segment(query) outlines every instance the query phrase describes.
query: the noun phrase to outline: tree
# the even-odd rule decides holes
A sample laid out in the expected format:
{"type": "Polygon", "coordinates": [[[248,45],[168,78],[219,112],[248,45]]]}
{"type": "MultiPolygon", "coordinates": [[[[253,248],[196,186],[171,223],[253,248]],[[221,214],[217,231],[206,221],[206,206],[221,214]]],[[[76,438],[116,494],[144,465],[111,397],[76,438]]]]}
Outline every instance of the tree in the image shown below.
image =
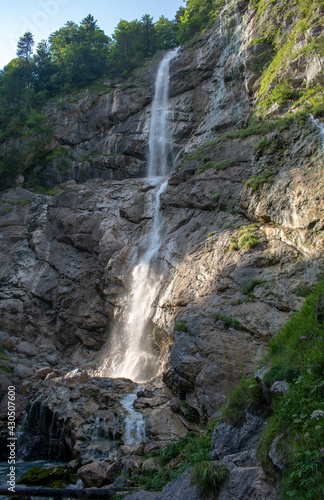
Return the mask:
{"type": "Polygon", "coordinates": [[[155,52],[155,30],[153,21],[153,17],[146,14],[141,18],[142,32],[142,38],[144,57],[151,57],[155,52]]]}
{"type": "Polygon", "coordinates": [[[26,32],[21,38],[20,36],[17,46],[17,56],[21,59],[28,61],[30,60],[33,50],[34,43],[33,36],[31,32],[26,32]]]}
{"type": "Polygon", "coordinates": [[[176,36],[176,23],[173,21],[171,21],[162,15],[159,19],[155,24],[156,41],[155,46],[156,50],[164,49],[168,49],[176,47],[177,43],[176,36]]]}
{"type": "Polygon", "coordinates": [[[144,54],[142,38],[143,31],[142,30],[142,23],[136,19],[130,22],[123,20],[120,21],[113,35],[113,42],[109,57],[111,71],[113,75],[124,76],[128,76],[133,69],[143,62],[145,57],[144,54]]]}
{"type": "Polygon", "coordinates": [[[56,65],[53,63],[51,55],[49,43],[45,40],[41,40],[41,42],[37,45],[36,54],[34,55],[35,71],[35,78],[34,85],[36,92],[48,91],[53,92],[54,88],[51,78],[58,69],[56,65]]]}
{"type": "Polygon", "coordinates": [[[205,28],[214,18],[216,10],[220,9],[221,3],[217,0],[187,0],[186,4],[186,8],[180,7],[176,15],[177,27],[178,29],[177,34],[177,38],[180,43],[183,43],[191,39],[205,28]]]}
{"type": "Polygon", "coordinates": [[[87,16],[81,21],[80,26],[81,30],[84,29],[88,31],[95,31],[97,28],[98,30],[97,21],[95,21],[93,16],[90,14],[87,16]]]}

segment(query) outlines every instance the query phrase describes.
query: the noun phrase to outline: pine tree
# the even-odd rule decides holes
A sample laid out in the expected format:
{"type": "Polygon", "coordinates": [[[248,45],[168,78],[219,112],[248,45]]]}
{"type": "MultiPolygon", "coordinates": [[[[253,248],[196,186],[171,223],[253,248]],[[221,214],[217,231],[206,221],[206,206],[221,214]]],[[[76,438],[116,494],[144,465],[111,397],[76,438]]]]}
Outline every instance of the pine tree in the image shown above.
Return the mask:
{"type": "Polygon", "coordinates": [[[20,36],[17,46],[17,56],[22,59],[29,61],[31,57],[33,50],[34,43],[33,36],[31,32],[26,32],[21,38],[20,36]]]}

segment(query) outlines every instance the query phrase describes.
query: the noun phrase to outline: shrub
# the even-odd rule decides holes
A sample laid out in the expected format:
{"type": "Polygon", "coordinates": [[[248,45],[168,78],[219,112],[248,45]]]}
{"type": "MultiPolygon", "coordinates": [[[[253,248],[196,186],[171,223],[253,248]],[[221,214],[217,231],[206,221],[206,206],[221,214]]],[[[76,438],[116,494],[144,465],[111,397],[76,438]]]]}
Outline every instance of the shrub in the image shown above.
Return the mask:
{"type": "Polygon", "coordinates": [[[181,320],[179,323],[175,324],[174,329],[176,331],[188,332],[189,331],[185,320],[181,320]]]}
{"type": "Polygon", "coordinates": [[[310,287],[304,286],[299,286],[292,292],[296,295],[300,297],[304,297],[304,298],[309,296],[313,291],[310,287]]]}
{"type": "Polygon", "coordinates": [[[231,159],[225,159],[216,162],[210,161],[206,162],[203,166],[198,168],[195,172],[195,176],[211,168],[213,168],[216,170],[224,170],[235,164],[235,161],[231,159]]]}
{"type": "Polygon", "coordinates": [[[266,170],[266,171],[260,174],[251,177],[245,181],[244,180],[243,185],[249,186],[253,188],[255,190],[257,190],[259,186],[261,186],[264,184],[271,184],[273,181],[273,175],[271,171],[270,170],[266,170]]]}
{"type": "Polygon", "coordinates": [[[217,494],[228,477],[229,473],[228,469],[220,463],[216,463],[208,461],[203,461],[195,465],[195,466],[191,473],[191,479],[197,488],[200,494],[205,497],[208,497],[213,494],[217,494]]]}
{"type": "Polygon", "coordinates": [[[239,246],[238,246],[237,242],[232,242],[229,246],[230,251],[235,251],[239,250],[239,246]]]}
{"type": "Polygon", "coordinates": [[[247,232],[241,235],[238,241],[238,243],[240,248],[244,249],[248,249],[252,248],[258,244],[259,240],[259,238],[254,233],[250,232],[247,232]]]}
{"type": "Polygon", "coordinates": [[[226,421],[235,427],[242,425],[246,419],[246,409],[260,407],[264,401],[261,389],[260,389],[253,376],[247,377],[244,376],[239,383],[234,389],[230,395],[227,404],[221,408],[220,416],[221,420],[226,421]]]}
{"type": "Polygon", "coordinates": [[[222,192],[218,192],[216,191],[212,193],[211,198],[213,201],[217,202],[222,194],[222,192]]]}
{"type": "Polygon", "coordinates": [[[242,293],[243,291],[243,294],[250,295],[253,291],[256,286],[260,284],[264,283],[264,280],[252,279],[243,287],[242,293]]]}
{"type": "Polygon", "coordinates": [[[238,330],[244,330],[244,327],[238,320],[216,313],[214,317],[215,321],[219,321],[219,320],[223,322],[225,328],[228,329],[231,327],[238,330]]]}

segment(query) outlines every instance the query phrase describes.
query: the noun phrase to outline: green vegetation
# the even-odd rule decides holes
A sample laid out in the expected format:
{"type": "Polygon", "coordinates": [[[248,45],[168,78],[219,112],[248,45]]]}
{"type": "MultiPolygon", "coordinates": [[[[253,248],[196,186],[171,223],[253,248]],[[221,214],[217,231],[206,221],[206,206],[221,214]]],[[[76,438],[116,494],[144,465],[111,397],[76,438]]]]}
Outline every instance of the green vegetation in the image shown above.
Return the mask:
{"type": "MultiPolygon", "coordinates": [[[[240,249],[248,249],[252,248],[257,245],[259,241],[259,237],[255,234],[259,227],[255,224],[251,224],[242,228],[243,227],[239,226],[240,230],[238,234],[238,238],[234,237],[229,238],[230,243],[229,248],[230,251],[236,251],[240,249]]],[[[237,213],[234,209],[229,209],[226,211],[231,211],[231,213],[237,213]]]]}
{"type": "Polygon", "coordinates": [[[253,291],[256,286],[260,284],[264,283],[264,280],[252,279],[243,287],[242,293],[243,291],[243,294],[250,295],[253,291]]]}
{"type": "Polygon", "coordinates": [[[220,197],[221,197],[222,193],[223,192],[214,191],[211,196],[211,199],[216,202],[218,202],[220,197]]]}
{"type": "Polygon", "coordinates": [[[62,488],[66,487],[69,483],[75,483],[77,479],[76,475],[72,473],[71,469],[66,469],[60,465],[56,465],[52,467],[39,467],[41,466],[34,467],[27,471],[18,482],[18,484],[33,486],[46,486],[52,488],[62,488]]]}
{"type": "Polygon", "coordinates": [[[230,251],[238,251],[239,249],[239,247],[237,243],[235,242],[234,242],[230,244],[229,247],[230,251]]]}
{"type": "Polygon", "coordinates": [[[219,321],[219,320],[223,322],[225,328],[228,329],[231,327],[238,330],[242,330],[246,329],[244,327],[238,320],[216,313],[214,316],[215,321],[219,321]]]}
{"type": "Polygon", "coordinates": [[[252,176],[243,182],[243,186],[244,185],[251,187],[255,190],[256,190],[261,186],[265,184],[272,184],[274,175],[273,174],[270,170],[267,170],[259,174],[252,176]]]}
{"type": "Polygon", "coordinates": [[[324,283],[317,286],[317,290],[308,297],[301,311],[293,316],[270,344],[270,353],[267,360],[271,367],[265,378],[265,382],[270,386],[277,380],[287,380],[291,385],[288,393],[279,395],[274,401],[274,412],[268,423],[259,445],[259,455],[266,467],[270,467],[267,455],[274,438],[282,435],[281,445],[283,455],[287,462],[287,467],[284,472],[282,486],[283,498],[301,498],[310,499],[321,498],[324,494],[324,428],[321,418],[311,418],[316,410],[324,410],[324,326],[322,317],[323,311],[324,283]]]}
{"type": "MultiPolygon", "coordinates": [[[[324,432],[323,419],[324,405],[324,324],[323,320],[324,298],[324,280],[307,298],[302,310],[291,318],[271,342],[270,351],[264,362],[270,369],[264,378],[264,383],[270,388],[274,382],[285,380],[290,384],[289,393],[277,393],[272,400],[272,412],[258,445],[258,456],[267,472],[277,477],[273,464],[268,455],[274,439],[278,437],[280,452],[286,464],[281,485],[281,493],[283,500],[294,498],[316,500],[324,496],[324,432]]],[[[245,420],[247,411],[267,406],[263,398],[262,392],[253,376],[244,377],[231,394],[227,403],[221,410],[221,419],[229,422],[235,426],[240,426],[245,420]]]]}
{"type": "Polygon", "coordinates": [[[296,295],[300,297],[304,297],[304,298],[309,296],[313,291],[313,289],[309,287],[305,286],[299,286],[292,292],[296,295]]]}
{"type": "Polygon", "coordinates": [[[185,320],[181,320],[180,322],[175,324],[174,329],[176,331],[188,332],[189,331],[185,320]]]}
{"type": "Polygon", "coordinates": [[[258,229],[257,226],[251,225],[241,229],[238,234],[239,239],[238,240],[238,244],[240,248],[244,249],[248,249],[252,248],[258,244],[259,240],[258,236],[254,232],[258,229]]]}
{"type": "Polygon", "coordinates": [[[11,364],[11,361],[9,357],[4,354],[4,348],[0,348],[0,373],[12,373],[12,369],[11,366],[7,366],[11,364]]]}
{"type": "Polygon", "coordinates": [[[145,455],[145,458],[153,457],[161,468],[156,471],[146,471],[142,470],[132,471],[132,475],[129,477],[130,485],[137,486],[144,490],[151,491],[160,491],[164,485],[172,480],[191,467],[206,461],[210,451],[211,435],[215,425],[215,420],[205,429],[198,432],[188,432],[185,438],[178,441],[172,442],[162,449],[153,451],[145,455]]]}
{"type": "Polygon", "coordinates": [[[201,496],[206,498],[212,495],[218,494],[222,486],[228,477],[229,473],[228,469],[220,463],[215,463],[208,461],[204,461],[195,465],[193,470],[191,474],[192,481],[196,486],[201,496]]]}
{"type": "Polygon", "coordinates": [[[207,27],[211,27],[224,3],[224,0],[187,0],[186,4],[186,8],[180,7],[176,15],[176,19],[179,18],[177,38],[179,43],[185,43],[191,40],[199,34],[207,27]]]}
{"type": "Polygon", "coordinates": [[[32,200],[30,199],[25,199],[13,200],[9,200],[2,198],[1,202],[4,203],[6,203],[12,205],[16,205],[20,206],[27,205],[32,203],[32,200]]]}
{"type": "Polygon", "coordinates": [[[294,0],[288,4],[284,4],[285,11],[284,17],[289,25],[289,31],[285,23],[281,22],[283,16],[278,16],[278,10],[283,8],[282,4],[275,5],[271,2],[259,1],[253,1],[256,9],[256,20],[260,38],[266,41],[268,46],[272,48],[271,60],[266,61],[262,69],[257,104],[254,115],[265,118],[272,105],[276,104],[282,107],[287,105],[293,108],[305,111],[307,113],[312,112],[311,108],[323,101],[323,87],[316,82],[310,84],[308,88],[301,86],[292,81],[291,74],[290,61],[299,59],[305,54],[311,58],[320,58],[323,50],[323,45],[320,38],[315,38],[308,33],[318,24],[318,13],[323,5],[323,0],[294,0]],[[300,45],[300,39],[304,42],[300,45]]]}
{"type": "Polygon", "coordinates": [[[264,400],[261,389],[260,389],[253,376],[245,377],[244,375],[240,382],[231,393],[227,402],[221,409],[220,417],[222,421],[226,421],[235,427],[242,425],[246,419],[246,410],[255,410],[259,408],[264,404],[264,400]]]}

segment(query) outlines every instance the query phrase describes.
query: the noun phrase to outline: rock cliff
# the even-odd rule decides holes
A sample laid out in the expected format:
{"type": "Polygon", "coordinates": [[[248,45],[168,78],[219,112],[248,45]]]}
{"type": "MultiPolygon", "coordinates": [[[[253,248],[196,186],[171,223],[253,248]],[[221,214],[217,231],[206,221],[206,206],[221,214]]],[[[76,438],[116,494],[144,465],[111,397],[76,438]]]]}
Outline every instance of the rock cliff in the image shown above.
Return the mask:
{"type": "MultiPolygon", "coordinates": [[[[272,45],[260,41],[260,16],[245,1],[226,8],[213,27],[189,47],[181,48],[178,56],[171,64],[170,101],[173,111],[176,166],[160,203],[166,230],[160,255],[165,277],[151,314],[152,349],[164,362],[160,377],[153,384],[151,397],[138,398],[137,408],[147,419],[150,439],[164,443],[171,436],[183,436],[187,430],[170,408],[169,402],[173,396],[185,401],[199,420],[212,420],[243,372],[251,374],[266,351],[269,340],[303,303],[303,288],[313,288],[323,272],[323,126],[308,116],[302,121],[275,122],[271,128],[247,128],[260,90],[259,62],[266,63],[272,59],[272,45]]],[[[69,156],[68,166],[62,169],[57,159],[39,171],[50,188],[59,185],[55,196],[38,194],[23,187],[10,189],[0,194],[1,253],[0,338],[14,382],[27,399],[24,404],[38,395],[51,411],[47,427],[51,426],[53,415],[62,422],[67,418],[67,447],[74,456],[89,457],[90,430],[97,418],[106,419],[105,437],[122,442],[124,413],[119,404],[123,394],[133,392],[137,387],[130,381],[107,382],[97,376],[104,361],[112,329],[121,319],[122,302],[129,288],[129,274],[137,258],[145,248],[152,219],[153,188],[145,179],[150,113],[157,65],[163,54],[159,53],[123,85],[113,88],[107,81],[107,91],[64,98],[45,107],[53,130],[53,144],[64,146],[69,156]],[[85,369],[84,378],[73,369],[85,369]]],[[[322,76],[315,64],[298,56],[296,49],[281,72],[287,72],[299,86],[311,81],[318,85],[322,76]]],[[[279,106],[267,111],[272,118],[280,118],[284,108],[279,106]]],[[[283,13],[279,12],[275,21],[279,24],[283,13]]],[[[288,22],[287,33],[294,28],[288,22]]]]}

